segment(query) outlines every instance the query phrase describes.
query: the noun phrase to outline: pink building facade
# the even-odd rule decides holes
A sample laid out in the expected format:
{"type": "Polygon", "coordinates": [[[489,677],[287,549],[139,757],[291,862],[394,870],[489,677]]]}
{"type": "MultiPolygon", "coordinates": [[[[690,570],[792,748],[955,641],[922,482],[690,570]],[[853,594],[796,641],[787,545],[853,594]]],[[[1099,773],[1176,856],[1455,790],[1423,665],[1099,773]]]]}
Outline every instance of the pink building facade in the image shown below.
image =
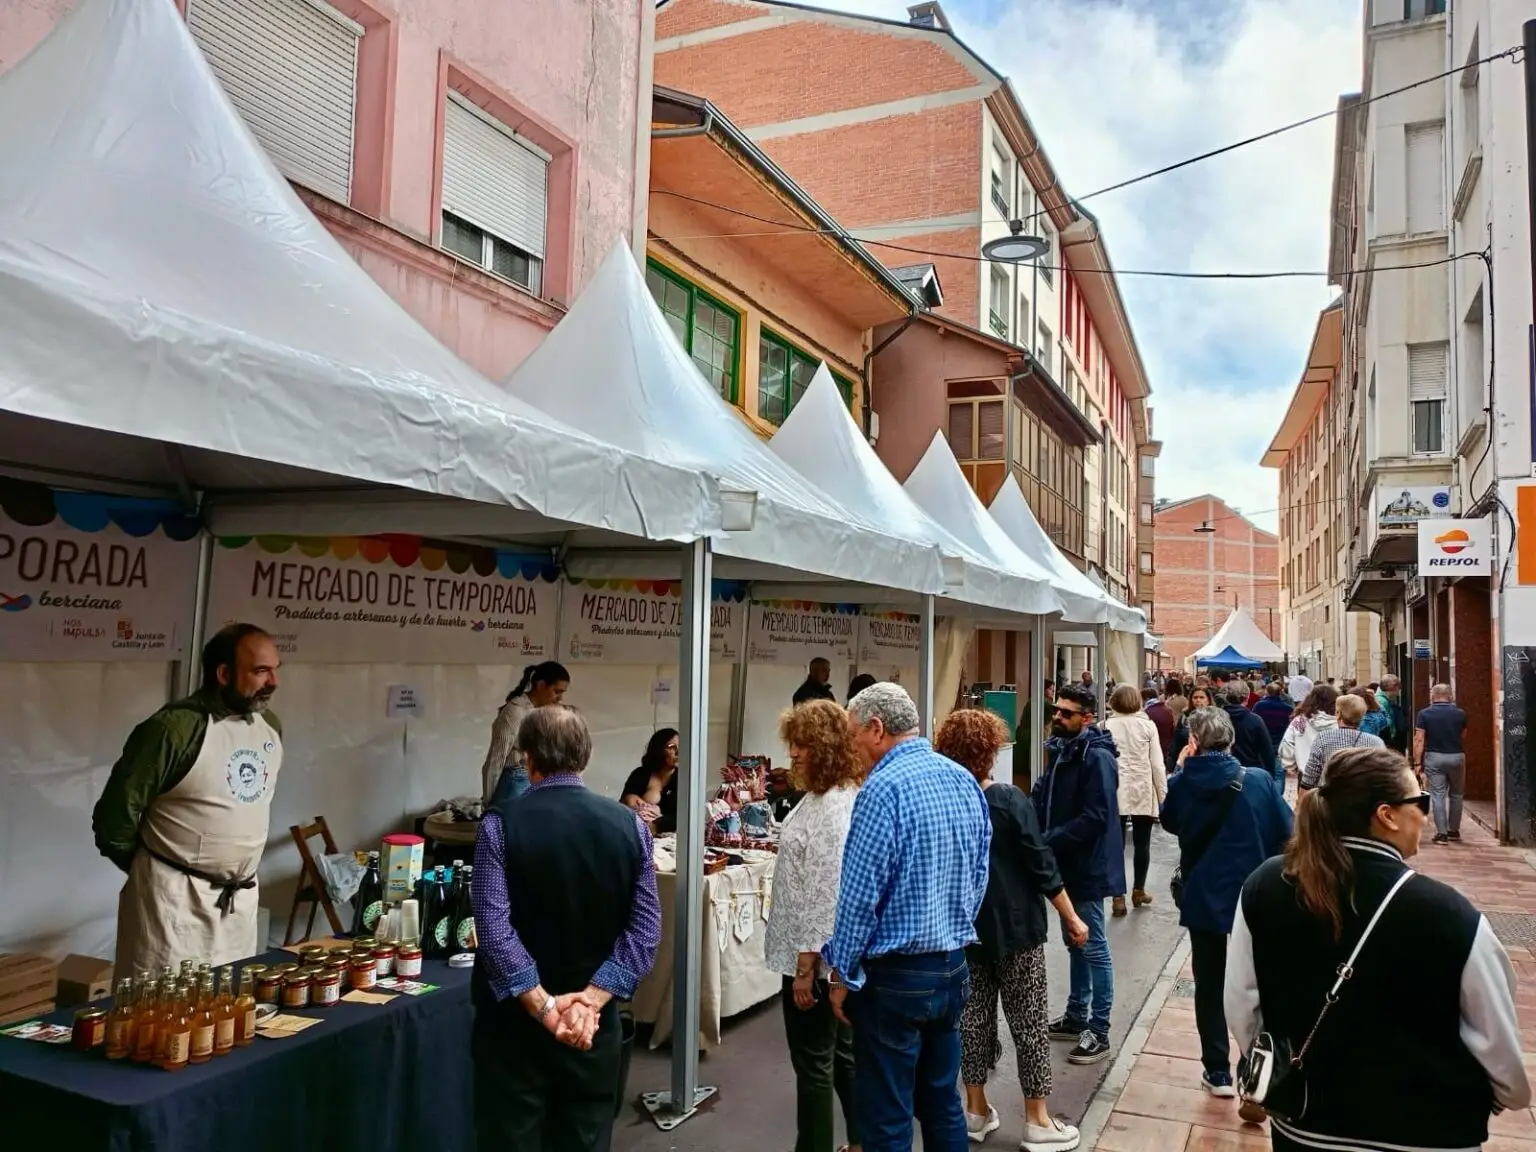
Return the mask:
{"type": "MultiPolygon", "coordinates": [[[[496,380],[520,363],[555,324],[614,242],[644,234],[649,153],[636,144],[638,115],[649,117],[653,10],[645,0],[587,0],[582,5],[546,2],[509,8],[496,0],[298,0],[157,0],[177,4],[238,109],[275,162],[348,251],[420,322],[481,372],[496,380]]],[[[0,6],[0,73],[15,64],[73,7],[72,0],[27,0],[0,6]]]]}

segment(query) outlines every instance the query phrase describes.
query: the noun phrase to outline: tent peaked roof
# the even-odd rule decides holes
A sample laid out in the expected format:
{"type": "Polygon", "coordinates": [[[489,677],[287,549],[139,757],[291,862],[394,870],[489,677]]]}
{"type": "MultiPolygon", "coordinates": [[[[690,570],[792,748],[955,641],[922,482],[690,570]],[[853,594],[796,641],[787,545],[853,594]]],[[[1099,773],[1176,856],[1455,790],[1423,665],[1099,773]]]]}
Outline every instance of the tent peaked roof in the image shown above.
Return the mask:
{"type": "Polygon", "coordinates": [[[992,501],[989,511],[998,524],[1020,550],[1040,561],[1053,574],[1067,611],[1066,619],[1073,622],[1106,623],[1114,630],[1138,633],[1145,632],[1145,618],[1143,613],[1116,600],[1101,588],[1090,576],[1071,563],[1040,526],[1015,478],[1010,473],[992,501]]]}
{"type": "Polygon", "coordinates": [[[716,478],[724,488],[757,493],[757,520],[752,531],[723,534],[716,539],[721,554],[793,571],[922,592],[943,590],[941,553],[930,539],[903,539],[899,526],[879,527],[815,487],[759,439],[737,412],[704,378],[661,315],[628,248],[616,243],[587,287],[555,329],[507,381],[508,390],[584,430],[646,456],[716,478]]]}
{"type": "Polygon", "coordinates": [[[1010,576],[989,563],[984,556],[951,534],[914,501],[874,452],[853,419],[827,367],[820,365],[807,389],[768,444],[773,451],[820,490],[856,514],[903,537],[928,542],[940,549],[948,560],[946,596],[973,605],[1004,610],[1036,599],[1036,589],[1027,579],[1010,576]]]}
{"type": "Polygon", "coordinates": [[[929,447],[904,484],[905,490],[925,511],[965,544],[985,557],[994,567],[1038,582],[1039,592],[1032,608],[1020,609],[1040,614],[1051,614],[1063,611],[1062,601],[1052,586],[1050,573],[1018,549],[981,503],[967,481],[942,433],[936,432],[929,447]]]}
{"type": "Polygon", "coordinates": [[[0,331],[0,431],[49,423],[59,451],[114,433],[318,474],[498,504],[574,523],[665,539],[696,538],[720,523],[719,497],[708,482],[598,443],[513,400],[443,347],[357,265],[295,195],[235,112],[174,5],[165,0],[83,0],[28,57],[0,78],[0,331]]]}
{"type": "Polygon", "coordinates": [[[1208,642],[1193,654],[1196,661],[1208,660],[1230,649],[1234,652],[1253,661],[1264,662],[1284,660],[1284,652],[1263,633],[1246,609],[1240,607],[1234,609],[1220,629],[1208,642]]]}

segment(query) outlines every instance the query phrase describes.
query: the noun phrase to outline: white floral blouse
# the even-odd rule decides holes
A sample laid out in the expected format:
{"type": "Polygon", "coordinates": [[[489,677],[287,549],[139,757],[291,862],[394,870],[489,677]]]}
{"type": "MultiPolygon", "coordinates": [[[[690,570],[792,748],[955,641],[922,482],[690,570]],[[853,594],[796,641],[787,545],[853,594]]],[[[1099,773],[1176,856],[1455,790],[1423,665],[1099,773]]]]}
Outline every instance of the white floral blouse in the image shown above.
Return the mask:
{"type": "Polygon", "coordinates": [[[857,788],[846,784],[820,795],[808,793],[783,822],[773,881],[771,909],[765,937],[765,960],[769,970],[793,977],[800,952],[819,952],[833,934],[844,850],[857,788]]]}

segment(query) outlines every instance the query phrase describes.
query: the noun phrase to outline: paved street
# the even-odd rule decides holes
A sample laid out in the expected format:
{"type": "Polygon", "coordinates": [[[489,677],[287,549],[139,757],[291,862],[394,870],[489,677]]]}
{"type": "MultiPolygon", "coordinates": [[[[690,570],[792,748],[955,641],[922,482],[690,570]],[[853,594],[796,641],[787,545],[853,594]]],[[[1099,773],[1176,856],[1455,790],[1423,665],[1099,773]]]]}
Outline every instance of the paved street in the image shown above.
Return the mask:
{"type": "MultiPolygon", "coordinates": [[[[670,1134],[660,1132],[648,1118],[636,1112],[622,1117],[612,1142],[616,1152],[787,1152],[794,1144],[794,1083],[784,1044],[781,1008],[774,1000],[727,1023],[724,1046],[701,1060],[701,1082],[718,1086],[719,1093],[700,1114],[670,1134]]],[[[1117,982],[1111,1041],[1118,1049],[1181,938],[1176,913],[1167,894],[1167,882],[1177,860],[1176,843],[1157,829],[1153,840],[1153,866],[1148,885],[1157,903],[1108,925],[1117,982]]],[[[1074,1122],[1080,1119],[1112,1063],[1108,1061],[1085,1069],[1066,1064],[1067,1044],[1055,1045],[1055,1089],[1052,1110],[1074,1122]]],[[[1011,1041],[1003,1028],[1005,1054],[990,1095],[1003,1120],[1002,1128],[988,1140],[987,1147],[1015,1148],[1022,1136],[1022,1107],[1011,1041]]],[[[629,1084],[630,1095],[667,1086],[670,1049],[636,1052],[629,1084]]],[[[1066,949],[1055,939],[1048,947],[1052,1011],[1060,1011],[1068,988],[1066,949]]]]}
{"type": "MultiPolygon", "coordinates": [[[[1178,986],[1164,980],[1157,994],[1169,993],[1138,1055],[1125,1057],[1117,1064],[1110,1082],[1124,1082],[1096,1146],[1100,1152],[1257,1152],[1271,1147],[1265,1130],[1240,1123],[1234,1102],[1213,1100],[1199,1088],[1199,1044],[1192,1000],[1181,993],[1193,986],[1186,962],[1178,986]]],[[[1523,850],[1501,848],[1483,828],[1469,820],[1464,823],[1462,844],[1439,848],[1427,842],[1411,863],[1420,871],[1455,886],[1489,917],[1512,957],[1521,986],[1517,993],[1528,1066],[1536,1069],[1536,959],[1528,946],[1536,905],[1536,870],[1523,850]]],[[[1528,1110],[1503,1115],[1492,1120],[1487,1152],[1536,1152],[1536,1115],[1528,1110]]]]}

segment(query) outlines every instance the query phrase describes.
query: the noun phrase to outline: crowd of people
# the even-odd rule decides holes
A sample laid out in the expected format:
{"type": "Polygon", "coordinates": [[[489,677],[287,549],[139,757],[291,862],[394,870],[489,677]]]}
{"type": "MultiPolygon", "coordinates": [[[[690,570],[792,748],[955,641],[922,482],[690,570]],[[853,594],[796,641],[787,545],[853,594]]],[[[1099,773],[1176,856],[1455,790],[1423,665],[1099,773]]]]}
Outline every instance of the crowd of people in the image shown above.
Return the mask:
{"type": "MultiPolygon", "coordinates": [[[[925,740],[914,701],[897,683],[856,684],[843,708],[815,667],[779,728],[792,761],[764,957],[781,978],[785,1042],[796,1085],[796,1152],[834,1152],[839,1112],[851,1152],[910,1150],[917,1127],[926,1149],[958,1152],[1002,1126],[989,1084],[1004,1052],[1000,1022],[1013,1038],[1027,1152],[1070,1152],[1082,1137],[1050,1110],[1054,1041],[1074,1065],[1108,1059],[1115,974],[1105,922],[1156,902],[1147,882],[1154,825],[1178,839],[1180,859],[1170,892],[1190,937],[1203,1089],[1218,1099],[1238,1097],[1244,1071],[1231,1055],[1282,1036],[1287,1052],[1306,1054],[1285,1082],[1306,1081],[1300,1108],[1239,1102],[1244,1120],[1270,1121],[1274,1148],[1471,1148],[1484,1140],[1490,1113],[1530,1103],[1508,957],[1480,914],[1451,889],[1420,875],[1400,884],[1432,808],[1440,844],[1450,843],[1459,820],[1465,717],[1442,685],[1408,728],[1394,679],[1366,686],[1170,678],[1144,689],[1116,686],[1102,723],[1091,682],[1053,691],[1044,772],[1028,791],[992,774],[1010,731],[991,711],[957,709],[925,740]],[[1071,959],[1064,1011],[1051,1019],[1045,950],[1054,916],[1071,959]],[[1286,783],[1299,784],[1294,821],[1286,783]]],[[[618,1105],[616,1001],[630,995],[653,961],[661,930],[650,837],[665,815],[675,822],[676,732],[658,731],[617,804],[580,787],[591,743],[580,715],[552,701],[525,710],[516,740],[519,792],[496,786],[476,850],[475,913],[483,937],[476,977],[477,1104],[486,1148],[605,1148],[618,1105]]],[[[533,673],[524,695],[561,688],[533,673]]]]}

